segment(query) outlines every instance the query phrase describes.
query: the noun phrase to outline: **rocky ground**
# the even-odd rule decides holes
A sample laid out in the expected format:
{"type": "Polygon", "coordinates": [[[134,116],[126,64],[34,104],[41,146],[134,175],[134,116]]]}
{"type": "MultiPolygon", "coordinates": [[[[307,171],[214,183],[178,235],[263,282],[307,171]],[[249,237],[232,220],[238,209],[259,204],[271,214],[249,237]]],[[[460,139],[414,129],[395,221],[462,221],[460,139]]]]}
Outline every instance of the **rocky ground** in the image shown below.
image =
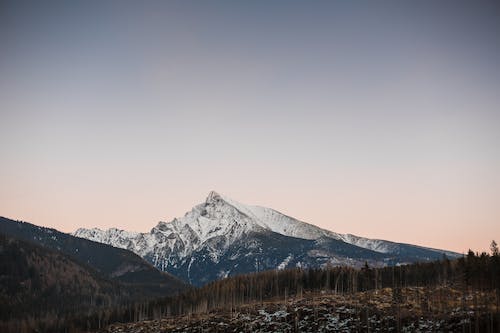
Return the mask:
{"type": "Polygon", "coordinates": [[[114,324],[101,331],[107,333],[128,332],[132,333],[147,332],[354,332],[461,332],[488,331],[495,332],[498,327],[498,313],[492,295],[478,293],[465,295],[461,292],[448,288],[443,288],[430,290],[423,288],[406,288],[398,292],[388,289],[360,293],[353,295],[338,295],[325,293],[315,294],[305,294],[302,298],[282,299],[239,307],[234,311],[214,311],[204,314],[125,324],[114,324]]]}

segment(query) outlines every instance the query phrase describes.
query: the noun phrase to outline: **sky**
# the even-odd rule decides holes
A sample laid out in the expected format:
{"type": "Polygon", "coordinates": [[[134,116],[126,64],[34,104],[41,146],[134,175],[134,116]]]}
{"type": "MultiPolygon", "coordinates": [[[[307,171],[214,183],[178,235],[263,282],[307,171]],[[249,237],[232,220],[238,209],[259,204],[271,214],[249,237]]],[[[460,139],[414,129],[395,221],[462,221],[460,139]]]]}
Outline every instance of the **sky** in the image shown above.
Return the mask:
{"type": "Polygon", "coordinates": [[[0,215],[70,232],[80,227],[117,228],[148,232],[159,220],[168,221],[187,212],[214,190],[243,203],[270,207],[301,220],[333,231],[457,251],[488,251],[492,239],[500,240],[500,5],[495,1],[245,1],[0,1],[0,215]]]}

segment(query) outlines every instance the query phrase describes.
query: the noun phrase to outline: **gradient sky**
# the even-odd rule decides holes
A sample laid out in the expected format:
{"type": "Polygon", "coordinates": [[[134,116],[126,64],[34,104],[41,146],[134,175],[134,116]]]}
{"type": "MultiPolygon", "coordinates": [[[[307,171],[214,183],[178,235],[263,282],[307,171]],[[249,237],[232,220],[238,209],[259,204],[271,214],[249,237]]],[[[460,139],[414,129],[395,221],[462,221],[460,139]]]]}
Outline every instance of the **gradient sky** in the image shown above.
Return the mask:
{"type": "Polygon", "coordinates": [[[492,239],[500,240],[500,6],[497,1],[419,1],[411,2],[305,1],[174,1],[168,2],[128,1],[1,1],[0,12],[0,215],[70,232],[79,227],[113,227],[146,232],[160,220],[170,221],[204,200],[211,189],[241,202],[271,207],[302,220],[334,231],[454,250],[487,250],[492,239]]]}

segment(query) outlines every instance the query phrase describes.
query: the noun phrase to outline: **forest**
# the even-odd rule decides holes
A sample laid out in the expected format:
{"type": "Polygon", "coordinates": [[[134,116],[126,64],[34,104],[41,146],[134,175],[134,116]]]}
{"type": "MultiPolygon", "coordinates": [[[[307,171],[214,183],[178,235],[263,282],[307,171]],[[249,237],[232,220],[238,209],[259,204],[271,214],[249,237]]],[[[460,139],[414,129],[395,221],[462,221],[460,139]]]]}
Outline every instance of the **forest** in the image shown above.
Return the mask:
{"type": "MultiPolygon", "coordinates": [[[[193,289],[178,296],[135,305],[122,312],[111,311],[104,317],[110,322],[122,321],[127,322],[153,319],[185,317],[189,318],[213,312],[229,314],[238,313],[250,305],[255,309],[261,308],[269,302],[286,306],[287,302],[306,299],[314,302],[314,298],[326,295],[340,295],[356,299],[357,307],[363,307],[378,298],[370,299],[369,295],[389,293],[391,306],[388,313],[395,317],[395,327],[401,327],[404,315],[404,306],[411,302],[417,302],[421,310],[420,315],[434,316],[436,312],[446,317],[451,313],[457,314],[465,331],[466,322],[471,332],[491,332],[500,331],[499,301],[500,297],[500,257],[496,243],[492,241],[491,254],[469,252],[464,256],[456,260],[449,260],[445,257],[441,260],[434,262],[378,268],[371,268],[367,265],[360,270],[349,267],[328,267],[320,269],[293,269],[269,271],[238,276],[214,282],[199,289],[193,289]],[[459,318],[466,315],[470,317],[470,309],[474,310],[474,318],[459,318]]],[[[360,318],[364,315],[360,310],[359,314],[360,318]]]]}
{"type": "MultiPolygon", "coordinates": [[[[482,309],[489,316],[477,317],[474,324],[476,328],[486,327],[499,329],[500,271],[500,255],[496,243],[492,241],[491,254],[469,252],[464,256],[455,260],[450,260],[444,257],[440,261],[379,268],[365,267],[358,269],[347,267],[301,268],[267,271],[231,277],[208,284],[203,287],[190,289],[178,295],[147,301],[105,304],[98,307],[89,307],[84,311],[65,312],[63,315],[56,312],[39,313],[35,316],[13,320],[3,316],[0,325],[0,332],[77,332],[98,331],[113,323],[122,323],[200,315],[215,311],[228,314],[238,311],[241,307],[251,305],[257,308],[265,302],[284,303],[293,299],[301,299],[320,294],[345,295],[361,295],[365,292],[390,291],[393,313],[400,313],[399,304],[404,303],[404,298],[410,288],[420,287],[426,298],[419,296],[420,303],[426,302],[425,308],[438,307],[445,310],[457,306],[456,302],[449,301],[446,295],[460,295],[460,307],[482,309]]],[[[0,275],[6,276],[6,265],[1,265],[0,275]]],[[[5,308],[1,310],[4,314],[9,313],[5,308]]]]}

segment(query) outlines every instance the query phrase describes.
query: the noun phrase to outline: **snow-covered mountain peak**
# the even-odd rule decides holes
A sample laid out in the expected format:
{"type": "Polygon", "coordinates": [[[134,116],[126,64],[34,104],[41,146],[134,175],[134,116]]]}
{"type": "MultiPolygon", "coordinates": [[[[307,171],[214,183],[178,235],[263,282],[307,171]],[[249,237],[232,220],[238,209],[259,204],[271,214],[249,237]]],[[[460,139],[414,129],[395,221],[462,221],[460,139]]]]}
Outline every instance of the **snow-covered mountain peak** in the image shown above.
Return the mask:
{"type": "Polygon", "coordinates": [[[222,194],[211,191],[206,200],[204,210],[208,218],[215,218],[220,220],[220,213],[227,214],[232,213],[238,215],[242,215],[237,219],[231,219],[229,223],[240,223],[243,221],[250,221],[253,226],[259,229],[266,229],[283,235],[307,239],[315,239],[323,236],[327,236],[337,238],[341,238],[337,234],[320,228],[311,224],[306,223],[290,217],[270,208],[242,204],[222,194]]]}
{"type": "Polygon", "coordinates": [[[205,201],[205,204],[226,204],[234,206],[236,208],[241,205],[237,202],[226,196],[215,191],[211,191],[208,195],[205,201]]]}
{"type": "Polygon", "coordinates": [[[211,203],[219,200],[223,200],[223,198],[220,194],[215,191],[211,190],[213,191],[210,191],[206,199],[206,203],[211,203]]]}
{"type": "Polygon", "coordinates": [[[211,240],[219,242],[223,239],[224,248],[231,245],[244,235],[253,232],[268,230],[282,235],[311,240],[326,237],[341,240],[365,248],[374,250],[378,252],[389,252],[393,243],[348,235],[338,234],[298,220],[270,208],[242,204],[226,196],[215,191],[211,191],[204,202],[195,206],[182,217],[174,219],[170,222],[160,222],[147,233],[130,232],[114,228],[103,230],[96,228],[88,229],[80,228],[73,235],[95,241],[110,244],[114,246],[129,249],[141,255],[148,253],[157,252],[161,248],[184,258],[204,246],[211,240]]]}
{"type": "MultiPolygon", "coordinates": [[[[205,206],[217,206],[219,207],[230,206],[234,209],[238,210],[240,214],[241,213],[247,216],[247,217],[256,218],[251,210],[248,206],[240,203],[222,194],[218,193],[212,190],[207,197],[205,202],[205,206]]],[[[230,209],[232,208],[226,208],[226,210],[230,209]]]]}
{"type": "Polygon", "coordinates": [[[390,242],[382,240],[364,238],[348,234],[339,234],[293,218],[270,208],[243,204],[212,190],[203,202],[195,206],[182,217],[175,218],[170,222],[160,222],[147,233],[130,232],[113,228],[107,230],[79,228],[73,235],[133,251],[149,261],[159,269],[177,273],[188,281],[198,283],[210,280],[205,277],[206,270],[218,266],[217,277],[224,276],[231,270],[245,272],[257,269],[290,266],[311,263],[318,266],[328,262],[339,264],[363,263],[368,259],[383,265],[394,261],[423,260],[429,260],[437,255],[441,256],[443,251],[390,242]],[[269,251],[275,253],[269,258],[265,257],[269,251]]]}

